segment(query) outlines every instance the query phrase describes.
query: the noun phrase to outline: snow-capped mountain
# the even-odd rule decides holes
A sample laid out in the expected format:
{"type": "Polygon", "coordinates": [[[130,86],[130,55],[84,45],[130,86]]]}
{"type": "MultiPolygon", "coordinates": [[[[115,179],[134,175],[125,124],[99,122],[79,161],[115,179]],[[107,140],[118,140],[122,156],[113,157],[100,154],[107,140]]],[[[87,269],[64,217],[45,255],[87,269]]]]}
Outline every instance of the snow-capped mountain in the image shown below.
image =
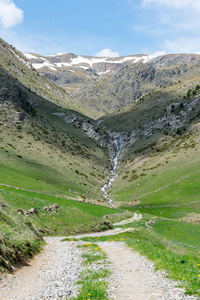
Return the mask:
{"type": "Polygon", "coordinates": [[[98,75],[106,74],[113,71],[113,67],[117,64],[124,65],[140,62],[146,63],[155,56],[149,55],[133,55],[113,58],[107,57],[94,57],[77,55],[70,53],[59,53],[47,56],[41,56],[37,54],[25,53],[24,55],[30,60],[32,61],[32,65],[35,69],[40,70],[44,68],[48,68],[51,70],[57,70],[65,68],[69,68],[68,69],[76,67],[84,69],[92,68],[92,69],[96,70],[98,75]],[[102,64],[105,69],[105,64],[110,66],[111,71],[108,69],[104,71],[100,71],[102,64]]]}
{"type": "Polygon", "coordinates": [[[113,58],[107,57],[95,57],[80,55],[76,55],[72,53],[59,53],[47,56],[42,56],[38,54],[30,53],[25,53],[26,58],[31,61],[32,67],[42,74],[46,78],[63,87],[73,91],[82,84],[93,82],[98,80],[115,74],[124,66],[134,64],[140,62],[145,63],[151,60],[155,56],[149,55],[132,55],[113,58]]]}

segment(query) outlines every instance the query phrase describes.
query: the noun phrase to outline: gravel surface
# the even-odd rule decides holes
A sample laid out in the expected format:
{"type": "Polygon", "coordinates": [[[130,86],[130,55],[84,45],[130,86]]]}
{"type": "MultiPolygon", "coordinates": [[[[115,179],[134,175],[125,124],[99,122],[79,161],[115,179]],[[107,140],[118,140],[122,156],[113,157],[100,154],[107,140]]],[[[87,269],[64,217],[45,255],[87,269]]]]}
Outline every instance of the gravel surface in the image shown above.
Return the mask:
{"type": "MultiPolygon", "coordinates": [[[[42,252],[38,255],[25,266],[20,269],[13,274],[5,275],[0,275],[0,300],[30,300],[49,299],[56,300],[61,299],[65,300],[78,295],[78,287],[76,283],[83,268],[81,264],[82,259],[83,249],[77,247],[82,241],[61,242],[62,237],[45,237],[46,245],[42,252]]],[[[193,300],[198,298],[191,296],[186,296],[183,289],[177,288],[177,283],[166,278],[164,272],[154,270],[153,263],[138,253],[132,251],[121,242],[108,241],[110,242],[98,242],[98,245],[104,250],[108,257],[102,264],[91,265],[92,269],[106,268],[111,270],[112,274],[108,279],[109,284],[108,293],[109,299],[122,300],[193,300]]],[[[118,233],[119,228],[117,230],[91,234],[86,236],[92,236],[97,237],[103,235],[114,234],[118,233]]]]}
{"type": "Polygon", "coordinates": [[[20,269],[12,275],[3,276],[2,280],[0,282],[0,300],[28,300],[51,299],[55,300],[60,299],[66,299],[66,297],[77,296],[78,288],[76,284],[81,270],[81,259],[82,250],[76,246],[80,243],[78,242],[60,242],[61,237],[46,237],[45,240],[47,243],[42,252],[32,261],[26,266],[20,269]]]}
{"type": "Polygon", "coordinates": [[[109,280],[109,286],[108,290],[109,294],[109,299],[124,300],[193,300],[197,297],[184,295],[184,289],[178,288],[177,283],[164,277],[165,272],[157,271],[154,270],[153,263],[138,253],[132,251],[121,242],[99,242],[98,245],[105,251],[108,256],[108,258],[111,262],[110,269],[112,273],[109,280]]]}
{"type": "Polygon", "coordinates": [[[134,213],[134,216],[133,217],[122,221],[114,224],[115,225],[122,225],[130,223],[136,220],[140,220],[142,218],[142,214],[140,214],[134,213]]]}

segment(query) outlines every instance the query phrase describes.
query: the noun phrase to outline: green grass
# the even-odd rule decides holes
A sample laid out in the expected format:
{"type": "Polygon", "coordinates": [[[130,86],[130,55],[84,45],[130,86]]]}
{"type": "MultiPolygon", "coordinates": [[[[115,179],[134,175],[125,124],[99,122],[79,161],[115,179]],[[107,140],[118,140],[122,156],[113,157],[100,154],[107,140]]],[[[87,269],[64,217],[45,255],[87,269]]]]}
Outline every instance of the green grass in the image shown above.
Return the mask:
{"type": "Polygon", "coordinates": [[[181,222],[165,220],[159,220],[152,225],[154,231],[158,234],[175,243],[177,243],[183,246],[188,247],[186,246],[192,247],[198,250],[200,250],[200,238],[199,240],[200,232],[200,226],[198,225],[185,223],[181,222]]]}
{"type": "Polygon", "coordinates": [[[40,251],[43,244],[42,237],[38,230],[33,224],[29,218],[24,218],[16,213],[16,212],[0,195],[0,271],[12,271],[14,266],[19,263],[24,264],[28,259],[32,257],[40,251]]]}
{"type": "Polygon", "coordinates": [[[42,232],[46,234],[53,234],[64,235],[87,232],[92,231],[97,231],[101,230],[104,221],[103,216],[106,214],[119,214],[124,212],[117,209],[86,203],[79,201],[68,200],[68,199],[52,196],[32,192],[24,191],[6,187],[2,187],[0,190],[0,194],[5,200],[9,204],[13,211],[20,209],[28,210],[32,207],[36,207],[40,213],[35,216],[31,216],[31,222],[42,232]],[[55,204],[59,205],[58,213],[50,213],[43,210],[43,206],[53,205],[51,204],[55,204]]]}
{"type": "Polygon", "coordinates": [[[81,277],[78,283],[80,286],[80,288],[78,296],[70,299],[77,300],[86,300],[91,299],[98,300],[107,299],[107,288],[108,284],[106,280],[110,273],[110,271],[106,269],[104,265],[106,261],[106,255],[104,251],[100,248],[99,248],[97,244],[89,243],[84,243],[78,247],[83,248],[85,253],[82,255],[83,259],[84,270],[81,272],[80,277],[81,277]],[[85,267],[89,265],[89,267],[85,267]]]}
{"type": "MultiPolygon", "coordinates": [[[[51,126],[49,126],[47,120],[41,125],[39,121],[40,127],[48,128],[49,136],[41,135],[35,123],[33,128],[29,122],[19,131],[14,125],[10,128],[4,128],[0,132],[1,145],[0,152],[0,166],[1,170],[0,179],[0,183],[40,192],[50,192],[51,194],[70,195],[75,198],[80,195],[86,194],[87,198],[91,198],[103,201],[100,190],[100,188],[106,180],[99,176],[105,173],[105,168],[108,161],[106,157],[106,151],[97,146],[93,141],[86,136],[82,134],[78,130],[66,125],[63,121],[57,118],[52,121],[51,126]],[[90,175],[91,169],[96,173],[95,177],[90,175]],[[23,134],[23,139],[19,139],[19,134],[23,134]],[[60,142],[64,139],[65,145],[60,142]],[[94,161],[96,166],[94,168],[94,161]]],[[[51,110],[48,114],[51,115],[51,110]]]]}
{"type": "Polygon", "coordinates": [[[97,244],[89,243],[83,243],[83,247],[89,250],[88,251],[88,252],[82,255],[83,259],[84,259],[83,263],[86,264],[90,264],[94,262],[97,263],[98,261],[102,261],[107,258],[106,257],[105,253],[99,248],[97,244]]]}
{"type": "Polygon", "coordinates": [[[96,277],[98,277],[99,276],[98,280],[92,280],[92,278],[87,279],[87,280],[83,278],[80,282],[82,285],[82,286],[81,290],[79,294],[76,298],[72,298],[70,299],[77,300],[89,300],[87,299],[102,300],[102,299],[106,300],[108,299],[106,295],[107,285],[107,283],[103,281],[98,281],[101,279],[102,279],[98,274],[99,273],[95,272],[96,277]]]}
{"type": "Polygon", "coordinates": [[[94,280],[98,280],[102,278],[106,278],[110,273],[110,271],[106,269],[101,269],[97,271],[96,272],[92,270],[85,271],[84,270],[83,275],[85,279],[86,280],[90,281],[94,280]]]}
{"type": "Polygon", "coordinates": [[[131,212],[135,212],[139,210],[141,214],[142,213],[145,213],[160,217],[163,217],[171,219],[179,219],[187,216],[195,212],[196,213],[200,213],[200,202],[196,202],[198,203],[190,203],[185,205],[173,206],[163,207],[165,206],[157,207],[152,207],[154,206],[146,207],[127,207],[122,205],[120,208],[123,209],[127,209],[131,212]]]}
{"type": "Polygon", "coordinates": [[[199,178],[200,166],[199,153],[200,135],[199,124],[197,124],[195,129],[185,134],[174,139],[170,137],[163,138],[157,142],[157,146],[160,151],[155,150],[121,164],[118,171],[119,175],[113,184],[110,193],[111,198],[121,202],[121,208],[125,209],[126,205],[128,210],[132,211],[139,210],[157,215],[162,214],[167,217],[172,218],[185,216],[189,212],[199,212],[199,204],[200,182],[199,178]],[[135,180],[131,180],[133,175],[139,176],[135,180]],[[195,141],[195,147],[191,146],[195,141]]]}

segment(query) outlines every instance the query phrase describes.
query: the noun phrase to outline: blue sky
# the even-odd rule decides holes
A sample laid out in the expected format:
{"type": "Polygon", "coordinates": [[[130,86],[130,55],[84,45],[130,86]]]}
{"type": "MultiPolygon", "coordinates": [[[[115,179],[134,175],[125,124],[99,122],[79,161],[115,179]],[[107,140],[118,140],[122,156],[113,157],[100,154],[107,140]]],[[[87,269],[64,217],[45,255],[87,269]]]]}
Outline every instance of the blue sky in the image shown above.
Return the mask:
{"type": "Polygon", "coordinates": [[[15,47],[23,52],[29,52],[38,53],[44,55],[63,52],[72,52],[77,54],[115,56],[121,56],[131,54],[139,54],[144,53],[148,54],[161,53],[200,53],[200,0],[83,0],[0,0],[0,36],[15,47]]]}

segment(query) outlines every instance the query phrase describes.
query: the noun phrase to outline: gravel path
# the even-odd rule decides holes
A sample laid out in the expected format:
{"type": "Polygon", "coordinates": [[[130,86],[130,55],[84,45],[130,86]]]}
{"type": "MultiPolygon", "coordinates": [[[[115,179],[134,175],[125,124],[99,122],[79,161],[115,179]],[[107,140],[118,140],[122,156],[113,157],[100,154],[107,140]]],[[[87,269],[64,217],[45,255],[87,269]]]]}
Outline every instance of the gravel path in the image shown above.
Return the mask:
{"type": "Polygon", "coordinates": [[[136,252],[132,251],[128,248],[121,242],[99,242],[98,245],[105,251],[108,256],[108,258],[112,263],[110,268],[112,272],[109,282],[109,299],[124,300],[192,300],[197,298],[192,296],[188,296],[184,295],[184,290],[176,287],[177,284],[175,282],[164,277],[165,273],[160,271],[155,271],[152,262],[148,260],[143,256],[136,252]]]}
{"type": "Polygon", "coordinates": [[[77,296],[77,289],[76,282],[79,276],[82,250],[76,246],[80,242],[60,242],[61,237],[46,237],[45,240],[47,244],[39,255],[26,266],[15,272],[14,275],[10,274],[2,278],[0,282],[0,300],[28,300],[51,299],[55,300],[58,299],[66,299],[67,296],[77,296]]]}
{"type": "Polygon", "coordinates": [[[130,223],[136,220],[140,220],[142,218],[142,214],[140,214],[134,213],[134,216],[132,218],[124,220],[120,222],[113,224],[116,225],[122,225],[130,223]]]}
{"type": "MultiPolygon", "coordinates": [[[[81,263],[82,260],[81,255],[84,250],[76,246],[82,242],[73,241],[67,242],[61,242],[62,237],[46,237],[45,240],[47,244],[39,255],[26,266],[20,269],[13,274],[0,276],[0,300],[33,300],[46,299],[56,300],[69,298],[77,295],[78,289],[76,283],[79,277],[80,271],[82,270],[81,263]]],[[[109,286],[108,291],[109,295],[109,299],[122,300],[192,300],[197,298],[184,295],[184,290],[176,287],[176,283],[166,278],[164,272],[155,271],[153,267],[153,263],[138,253],[132,251],[121,242],[116,242],[110,241],[108,242],[99,242],[98,244],[106,253],[111,264],[108,263],[105,267],[111,270],[112,274],[109,278],[109,286]]],[[[131,229],[123,229],[118,228],[104,232],[77,236],[75,237],[92,236],[97,237],[102,235],[115,234],[129,230],[131,229]]],[[[128,223],[134,220],[129,218],[128,223]]]]}

